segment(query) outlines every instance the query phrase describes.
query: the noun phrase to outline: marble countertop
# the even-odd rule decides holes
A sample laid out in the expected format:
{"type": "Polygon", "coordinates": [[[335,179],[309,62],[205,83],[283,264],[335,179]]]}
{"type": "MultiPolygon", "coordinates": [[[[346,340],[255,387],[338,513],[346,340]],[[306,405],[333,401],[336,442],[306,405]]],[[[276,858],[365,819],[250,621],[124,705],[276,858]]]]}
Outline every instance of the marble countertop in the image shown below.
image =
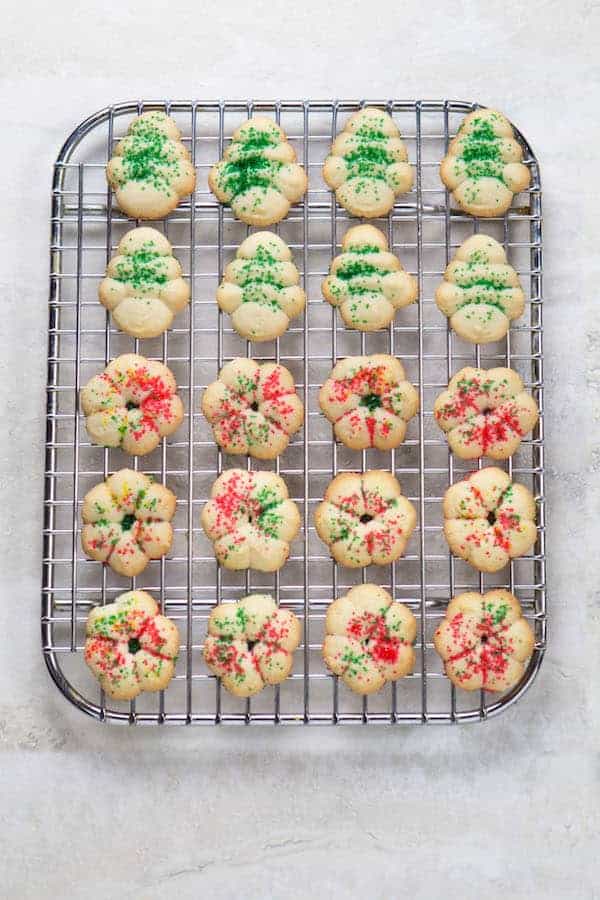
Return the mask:
{"type": "Polygon", "coordinates": [[[356,0],[329,6],[311,0],[297,5],[233,0],[228,4],[161,3],[98,5],[84,11],[61,0],[51,5],[25,0],[5,14],[1,93],[3,117],[3,213],[0,219],[0,284],[5,311],[2,333],[2,556],[0,740],[0,880],[6,897],[129,897],[292,898],[411,897],[418,900],[485,897],[598,898],[598,685],[600,625],[594,563],[598,556],[600,481],[598,426],[600,391],[600,309],[595,291],[600,265],[597,234],[600,7],[597,2],[476,3],[469,0],[441,12],[421,3],[380,3],[369,15],[356,0]],[[545,194],[546,384],[549,591],[551,607],[549,648],[538,680],[520,703],[492,722],[459,728],[151,729],[100,726],[69,707],[49,680],[38,647],[50,171],[57,149],[74,124],[108,102],[138,97],[268,97],[390,96],[471,98],[504,110],[526,133],[541,161],[545,194]]]}

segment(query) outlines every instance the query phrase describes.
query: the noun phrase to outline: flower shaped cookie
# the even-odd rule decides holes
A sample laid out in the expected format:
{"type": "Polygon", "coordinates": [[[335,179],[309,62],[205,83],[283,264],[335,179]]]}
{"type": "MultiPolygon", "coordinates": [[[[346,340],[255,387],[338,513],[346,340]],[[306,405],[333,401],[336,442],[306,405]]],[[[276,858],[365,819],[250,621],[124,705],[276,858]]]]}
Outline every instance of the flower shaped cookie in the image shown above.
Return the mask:
{"type": "Polygon", "coordinates": [[[374,447],[381,450],[387,450],[398,447],[404,439],[408,421],[416,414],[419,404],[418,392],[406,379],[404,369],[400,361],[393,356],[377,354],[371,356],[353,357],[342,360],[334,368],[319,392],[319,402],[321,409],[329,421],[333,423],[336,437],[350,448],[359,450],[374,447]]]}
{"type": "Polygon", "coordinates": [[[217,291],[217,301],[220,308],[231,316],[232,324],[239,335],[253,342],[272,340],[282,335],[290,325],[290,320],[303,312],[306,301],[305,293],[299,285],[300,275],[292,260],[291,251],[284,241],[272,232],[258,232],[249,236],[238,248],[235,259],[226,266],[223,280],[217,291]]]}
{"type": "Polygon", "coordinates": [[[119,142],[107,166],[107,178],[116,198],[119,208],[129,217],[150,220],[163,218],[176,208],[181,199],[193,192],[196,180],[195,170],[190,160],[190,154],[181,141],[181,134],[174,121],[162,111],[149,111],[134,119],[130,124],[127,135],[119,142]]]}
{"type": "Polygon", "coordinates": [[[440,165],[440,177],[463,211],[478,217],[490,217],[504,215],[511,205],[514,194],[527,189],[530,183],[530,172],[522,162],[523,156],[521,145],[517,142],[510,122],[498,111],[491,109],[479,109],[467,115],[449,146],[447,155],[440,165]]]}
{"type": "Polygon", "coordinates": [[[452,553],[464,559],[477,569],[484,572],[495,572],[507,565],[510,559],[524,555],[533,547],[537,536],[535,501],[530,491],[521,484],[513,483],[507,473],[497,467],[488,467],[474,473],[447,489],[443,500],[444,533],[452,553]]]}
{"type": "Polygon", "coordinates": [[[123,468],[95,486],[85,495],[82,508],[83,525],[81,535],[82,546],[85,553],[93,559],[108,563],[115,572],[130,577],[140,574],[151,559],[157,559],[167,554],[172,544],[173,532],[170,522],[175,512],[176,499],[174,494],[163,485],[154,483],[146,474],[123,468]]]}
{"type": "Polygon", "coordinates": [[[183,278],[180,264],[172,254],[172,247],[166,237],[154,228],[142,227],[128,231],[120,241],[116,255],[110,260],[105,277],[99,287],[99,300],[111,313],[114,321],[121,330],[134,337],[149,338],[158,336],[170,327],[176,314],[184,309],[189,302],[190,288],[183,278]]]}
{"type": "Polygon", "coordinates": [[[290,436],[299,430],[303,422],[304,409],[295,389],[293,377],[285,367],[270,363],[260,365],[253,360],[244,358],[235,358],[221,369],[218,380],[207,387],[202,400],[202,411],[213,428],[215,440],[227,454],[246,454],[261,459],[274,459],[288,447],[290,436]]]}
{"type": "Polygon", "coordinates": [[[441,312],[449,318],[451,326],[460,337],[469,342],[484,344],[504,338],[512,322],[524,313],[525,299],[518,274],[508,263],[505,251],[497,241],[486,235],[478,234],[470,237],[461,245],[444,273],[444,281],[437,287],[435,295],[436,303],[441,312]]]}
{"type": "Polygon", "coordinates": [[[124,451],[133,455],[144,455],[156,448],[162,438],[173,433],[183,421],[184,413],[183,405],[176,392],[177,386],[172,371],[161,363],[135,354],[125,354],[112,361],[101,374],[94,376],[81,391],[81,404],[86,420],[86,428],[93,443],[108,447],[121,447],[124,451]]]}
{"type": "Polygon", "coordinates": [[[159,607],[150,594],[140,590],[135,590],[120,595],[114,603],[95,607],[90,611],[86,626],[85,661],[105,692],[115,700],[132,700],[142,692],[153,692],[165,689],[173,676],[180,644],[179,632],[173,621],[160,614],[159,607]]]}
{"type": "Polygon", "coordinates": [[[287,216],[292,204],[298,202],[306,192],[308,183],[305,171],[296,161],[297,157],[284,132],[273,120],[256,115],[244,123],[235,131],[222,159],[210,171],[208,181],[211,190],[220,202],[229,204],[235,216],[246,224],[264,227],[278,222],[287,216]]]}
{"type": "Polygon", "coordinates": [[[414,302],[418,295],[417,280],[404,270],[398,258],[388,250],[387,240],[382,232],[370,225],[361,225],[348,229],[342,241],[342,253],[333,259],[328,276],[322,284],[323,297],[334,307],[339,307],[343,320],[347,327],[366,332],[376,331],[389,325],[393,320],[396,310],[414,302]]]}
{"type": "Polygon", "coordinates": [[[414,177],[413,169],[408,162],[408,154],[399,132],[391,117],[383,110],[368,107],[360,110],[350,117],[343,130],[335,140],[323,167],[323,177],[328,186],[335,191],[337,200],[351,215],[368,218],[384,216],[391,210],[398,195],[408,192],[412,188],[414,177]]]}
{"type": "Polygon", "coordinates": [[[293,612],[287,609],[278,608],[270,595],[254,594],[245,597],[237,603],[225,603],[213,608],[208,623],[208,631],[203,650],[205,662],[210,671],[220,679],[225,688],[238,697],[247,697],[257,694],[267,685],[277,685],[289,676],[293,663],[293,654],[300,642],[301,632],[300,622],[293,612]]]}
{"type": "Polygon", "coordinates": [[[439,395],[434,404],[434,418],[441,429],[446,433],[451,450],[463,459],[471,459],[487,456],[493,459],[504,459],[515,453],[523,437],[534,428],[539,416],[537,405],[529,393],[524,392],[522,378],[511,368],[498,368],[487,370],[465,367],[449,381],[448,389],[439,395]]]}
{"type": "Polygon", "coordinates": [[[482,689],[493,692],[503,692],[515,686],[523,676],[526,662],[534,650],[534,635],[531,627],[522,615],[521,607],[516,597],[505,589],[493,589],[482,595],[475,592],[466,592],[450,600],[444,619],[434,634],[434,646],[444,662],[446,674],[456,686],[469,691],[482,689]]]}
{"type": "Polygon", "coordinates": [[[363,474],[355,473],[342,473],[331,481],[315,514],[315,524],[318,535],[329,547],[330,552],[335,561],[349,568],[361,568],[372,564],[383,565],[396,561],[403,553],[416,524],[416,514],[413,505],[402,495],[399,483],[391,473],[381,470],[372,470],[363,474]]]}
{"type": "Polygon", "coordinates": [[[388,681],[395,681],[413,671],[415,660],[413,645],[417,630],[416,620],[409,608],[401,603],[395,602],[386,590],[373,584],[362,584],[351,588],[347,595],[337,599],[328,608],[326,618],[323,657],[329,669],[336,675],[341,676],[345,684],[354,692],[364,695],[376,692],[388,681]]]}
{"type": "Polygon", "coordinates": [[[271,472],[255,472],[232,468],[219,476],[213,485],[210,499],[202,509],[201,524],[208,538],[213,542],[215,555],[219,563],[226,568],[236,570],[249,568],[266,572],[278,571],[287,560],[290,550],[290,543],[298,533],[300,525],[300,517],[297,506],[289,497],[287,488],[282,478],[271,472]]]}

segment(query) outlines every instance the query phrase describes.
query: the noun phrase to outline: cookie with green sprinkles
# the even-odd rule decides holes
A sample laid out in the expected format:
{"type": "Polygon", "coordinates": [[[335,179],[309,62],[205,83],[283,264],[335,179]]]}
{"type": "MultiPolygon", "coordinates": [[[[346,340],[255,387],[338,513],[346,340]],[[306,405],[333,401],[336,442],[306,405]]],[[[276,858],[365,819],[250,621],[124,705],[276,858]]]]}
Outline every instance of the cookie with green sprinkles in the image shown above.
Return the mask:
{"type": "Polygon", "coordinates": [[[408,154],[399,131],[390,115],[383,110],[372,107],[366,107],[353,114],[335,140],[323,167],[323,177],[328,186],[335,191],[337,201],[353,216],[368,218],[381,217],[390,212],[397,197],[411,190],[414,179],[413,169],[408,160],[408,154]]]}
{"type": "Polygon", "coordinates": [[[84,496],[82,507],[82,519],[81,540],[83,551],[92,559],[107,563],[117,573],[131,578],[141,573],[152,559],[158,559],[169,552],[173,538],[172,520],[176,505],[176,497],[166,486],[156,483],[146,474],[128,469],[122,469],[95,486],[84,496]]]}
{"type": "Polygon", "coordinates": [[[86,663],[106,694],[113,699],[123,701],[132,700],[143,692],[154,692],[166,689],[174,674],[180,645],[179,632],[174,622],[160,613],[159,606],[150,594],[141,590],[133,590],[120,595],[113,603],[92,608],[87,619],[84,658],[86,663]]]}
{"type": "Polygon", "coordinates": [[[227,265],[222,282],[217,289],[217,301],[219,308],[230,315],[232,324],[238,334],[248,340],[257,342],[273,340],[281,336],[288,328],[291,320],[304,312],[306,301],[305,291],[300,287],[300,275],[294,263],[290,249],[280,237],[270,231],[261,231],[251,235],[243,241],[236,253],[236,258],[227,265]]]}
{"type": "Polygon", "coordinates": [[[248,697],[257,694],[267,685],[278,685],[290,675],[293,664],[293,655],[299,644],[301,636],[301,627],[298,618],[291,610],[278,607],[270,594],[251,594],[234,603],[224,603],[215,607],[210,614],[203,653],[206,664],[211,673],[218,677],[225,688],[237,697],[248,697]]]}
{"type": "Polygon", "coordinates": [[[475,217],[492,217],[503,216],[511,206],[514,195],[529,188],[531,178],[529,170],[523,162],[523,149],[516,139],[512,125],[502,113],[492,109],[477,109],[465,117],[440,166],[440,178],[463,211],[475,217]]]}
{"type": "Polygon", "coordinates": [[[503,568],[514,558],[522,556],[532,548],[537,538],[536,507],[534,497],[524,485],[512,482],[508,473],[496,467],[487,467],[473,473],[463,480],[451,485],[446,491],[443,502],[444,534],[452,553],[468,562],[477,570],[488,573],[496,572],[503,568]]]}
{"type": "Polygon", "coordinates": [[[181,265],[175,257],[169,240],[159,230],[149,227],[140,227],[128,231],[119,242],[116,255],[111,258],[105,276],[99,287],[99,299],[103,306],[110,311],[113,321],[123,331],[135,338],[150,338],[158,336],[171,327],[175,315],[185,309],[190,300],[190,287],[182,277],[181,265]]]}
{"type": "Polygon", "coordinates": [[[295,150],[288,141],[285,133],[274,120],[262,116],[253,116],[245,122],[234,132],[221,160],[209,171],[208,186],[219,201],[230,206],[236,218],[249,225],[264,227],[278,222],[287,216],[292,204],[296,203],[305,195],[308,185],[307,176],[302,166],[298,164],[295,150]]]}
{"type": "Polygon", "coordinates": [[[445,270],[444,279],[436,289],[435,298],[438,308],[449,320],[450,326],[463,339],[472,343],[485,344],[501,340],[506,336],[511,323],[523,314],[525,306],[525,297],[518,274],[508,262],[505,250],[494,238],[484,234],[476,234],[464,241],[445,270]]]}
{"type": "Polygon", "coordinates": [[[126,136],[117,144],[114,153],[107,166],[107,179],[115,194],[116,201],[120,209],[131,218],[153,220],[163,218],[176,208],[180,201],[195,190],[196,176],[189,152],[181,140],[181,133],[173,120],[162,111],[154,110],[143,113],[131,122],[126,136]]]}
{"type": "Polygon", "coordinates": [[[395,601],[386,590],[374,584],[361,584],[351,588],[346,595],[335,600],[328,607],[325,624],[325,635],[322,650],[324,661],[331,672],[342,678],[343,682],[354,692],[363,695],[371,694],[378,691],[388,682],[396,681],[412,672],[415,664],[415,652],[413,646],[417,631],[417,624],[414,615],[406,605],[395,601]]]}
{"type": "Polygon", "coordinates": [[[394,318],[396,311],[416,301],[418,296],[418,285],[416,279],[403,269],[401,262],[389,249],[386,237],[380,230],[368,224],[351,227],[342,238],[342,252],[333,259],[328,275],[322,284],[323,297],[334,307],[339,308],[344,323],[351,329],[367,332],[377,331],[390,325],[394,318]]]}
{"type": "Polygon", "coordinates": [[[476,592],[465,592],[453,598],[448,605],[444,618],[434,634],[433,641],[436,650],[444,662],[445,673],[455,686],[467,691],[484,690],[500,694],[519,684],[525,672],[526,664],[534,649],[535,641],[533,629],[523,615],[520,603],[514,595],[505,589],[493,589],[484,594],[476,592]]]}
{"type": "Polygon", "coordinates": [[[215,556],[221,565],[232,570],[253,569],[264,572],[276,572],[283,566],[290,554],[290,542],[297,536],[300,526],[300,517],[297,505],[289,497],[287,486],[279,475],[266,471],[248,471],[236,468],[223,472],[214,483],[211,492],[211,497],[202,509],[201,524],[208,538],[213,544],[215,556]]]}
{"type": "Polygon", "coordinates": [[[349,568],[362,568],[373,564],[384,565],[392,563],[403,555],[409,539],[416,525],[416,514],[414,506],[402,494],[400,485],[394,475],[384,470],[371,470],[364,473],[341,473],[330,482],[324,496],[315,513],[315,524],[318,535],[328,546],[333,559],[340,564],[349,568]]]}

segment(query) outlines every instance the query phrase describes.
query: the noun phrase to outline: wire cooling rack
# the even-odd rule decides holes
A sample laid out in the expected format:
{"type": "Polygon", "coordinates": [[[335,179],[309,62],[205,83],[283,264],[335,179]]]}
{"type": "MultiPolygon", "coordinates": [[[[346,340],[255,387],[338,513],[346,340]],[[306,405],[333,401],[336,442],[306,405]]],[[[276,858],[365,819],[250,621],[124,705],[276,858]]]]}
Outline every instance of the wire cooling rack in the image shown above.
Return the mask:
{"type": "Polygon", "coordinates": [[[506,466],[509,472],[533,491],[538,507],[539,537],[533,553],[494,576],[484,576],[450,555],[442,533],[441,501],[446,488],[473,467],[453,457],[432,417],[433,401],[452,375],[466,364],[517,368],[543,412],[541,190],[538,163],[527,141],[519,134],[532,175],[531,188],[518,197],[506,217],[479,222],[452,208],[438,174],[439,163],[464,114],[478,104],[449,101],[389,101],[283,102],[128,102],[109,107],[86,119],[67,139],[55,164],[52,197],[50,301],[42,605],[42,647],[50,673],[63,694],[81,710],[99,719],[136,722],[403,723],[449,723],[483,720],[510,706],[533,682],[544,652],[546,629],[542,421],[506,466]],[[241,461],[221,454],[199,409],[202,391],[228,359],[243,354],[281,362],[292,371],[306,408],[305,426],[278,461],[251,464],[281,473],[302,513],[303,528],[285,567],[275,575],[229,572],[218,567],[198,519],[216,475],[241,461]],[[276,229],[291,247],[309,298],[306,313],[277,341],[253,346],[239,337],[216,307],[215,292],[225,266],[249,231],[207,191],[209,165],[219,159],[234,129],[254,111],[269,114],[281,123],[309,175],[309,194],[276,229]],[[106,186],[104,165],[133,117],[146,109],[163,109],[177,120],[198,172],[197,191],[161,223],[192,287],[191,305],[160,339],[137,341],[116,330],[97,299],[98,284],[121,236],[134,224],[118,211],[106,186]],[[335,136],[353,111],[366,104],[386,108],[400,128],[416,171],[415,186],[378,225],[406,268],[418,277],[420,302],[399,312],[390,330],[367,335],[345,329],[339,316],[321,297],[320,284],[351,220],[321,179],[321,165],[335,136]],[[452,595],[467,589],[485,590],[499,584],[516,592],[535,631],[536,647],[522,682],[503,697],[454,690],[433,647],[432,636],[452,595]],[[320,655],[327,604],[360,580],[380,583],[412,609],[419,623],[414,674],[368,698],[360,698],[327,673],[320,655]],[[109,702],[82,662],[86,619],[93,604],[110,602],[131,586],[149,590],[180,629],[182,644],[175,677],[165,693],[141,696],[133,703],[109,702]],[[114,356],[134,350],[165,362],[175,373],[186,408],[185,424],[153,453],[133,460],[122,452],[90,445],[77,400],[80,388],[114,356]],[[166,484],[178,495],[172,552],[130,582],[83,554],[80,545],[80,506],[86,491],[113,471],[132,464],[166,484]],[[416,508],[419,520],[404,557],[392,566],[355,571],[336,566],[315,533],[312,517],[328,483],[336,473],[369,468],[391,468],[416,508]],[[201,653],[209,612],[215,603],[240,597],[253,590],[267,591],[302,619],[303,637],[290,679],[248,701],[230,696],[206,670],[201,653]],[[388,351],[400,357],[420,394],[421,412],[410,424],[404,445],[388,453],[371,450],[356,453],[332,441],[331,427],[318,410],[317,391],[336,361],[344,356],[388,351]],[[528,300],[525,314],[501,343],[472,347],[449,330],[432,297],[447,264],[464,239],[479,228],[500,240],[521,277],[528,300]]]}

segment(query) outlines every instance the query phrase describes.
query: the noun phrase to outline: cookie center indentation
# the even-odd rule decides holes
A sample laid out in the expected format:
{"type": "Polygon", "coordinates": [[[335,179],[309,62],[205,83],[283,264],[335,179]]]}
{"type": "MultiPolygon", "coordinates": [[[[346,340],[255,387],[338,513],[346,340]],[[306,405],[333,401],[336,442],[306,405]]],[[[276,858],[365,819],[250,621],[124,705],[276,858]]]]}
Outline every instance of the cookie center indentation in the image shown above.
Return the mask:
{"type": "Polygon", "coordinates": [[[377,394],[372,393],[370,394],[364,395],[360,401],[360,405],[366,407],[371,412],[380,407],[381,407],[381,397],[377,394]]]}
{"type": "Polygon", "coordinates": [[[129,411],[133,410],[138,408],[138,404],[132,401],[128,401],[126,404],[126,409],[129,411]]]}
{"type": "Polygon", "coordinates": [[[131,654],[136,654],[141,648],[140,642],[138,638],[131,638],[128,642],[128,649],[131,654]]]}
{"type": "Polygon", "coordinates": [[[121,522],[121,527],[123,531],[127,531],[131,529],[134,524],[136,520],[135,515],[131,514],[126,514],[121,522]]]}
{"type": "Polygon", "coordinates": [[[257,401],[255,401],[250,404],[250,408],[252,411],[257,412],[259,409],[259,405],[257,401]]]}
{"type": "Polygon", "coordinates": [[[373,520],[373,516],[367,513],[364,513],[364,514],[360,516],[360,522],[364,524],[366,524],[372,521],[373,520]]]}
{"type": "Polygon", "coordinates": [[[492,526],[495,525],[496,521],[496,512],[493,510],[488,513],[487,518],[488,523],[492,526]]]}

